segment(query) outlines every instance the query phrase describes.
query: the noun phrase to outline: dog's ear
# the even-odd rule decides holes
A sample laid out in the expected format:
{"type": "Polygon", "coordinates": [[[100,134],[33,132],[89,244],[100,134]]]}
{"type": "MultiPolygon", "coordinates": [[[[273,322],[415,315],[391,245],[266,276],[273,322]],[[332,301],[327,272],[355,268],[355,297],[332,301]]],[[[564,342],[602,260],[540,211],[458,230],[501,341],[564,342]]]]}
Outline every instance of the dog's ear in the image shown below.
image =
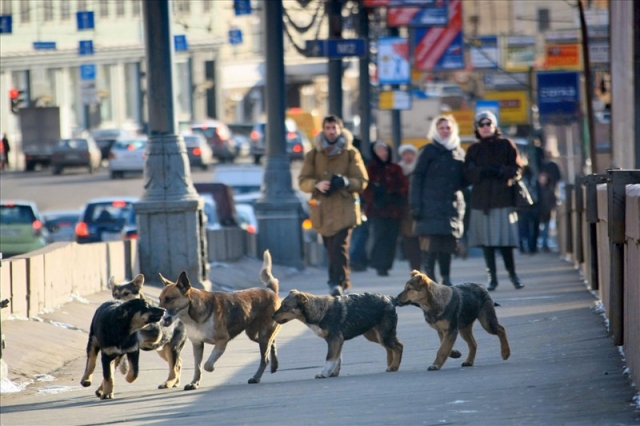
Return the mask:
{"type": "Polygon", "coordinates": [[[140,291],[144,284],[144,275],[142,274],[138,274],[130,283],[140,291]]]}
{"type": "Polygon", "coordinates": [[[299,303],[303,305],[306,305],[309,301],[309,299],[307,295],[303,293],[297,292],[296,297],[299,303]]]}
{"type": "Polygon", "coordinates": [[[159,272],[159,276],[164,286],[172,285],[175,284],[171,281],[167,279],[160,273],[159,272]]]}
{"type": "Polygon", "coordinates": [[[183,294],[187,292],[191,287],[190,282],[187,276],[186,271],[182,271],[176,283],[176,284],[178,288],[183,294]]]}
{"type": "Polygon", "coordinates": [[[115,290],[116,285],[115,278],[114,276],[110,276],[109,280],[108,281],[107,288],[113,291],[114,290],[115,290]]]}
{"type": "Polygon", "coordinates": [[[415,277],[417,275],[421,274],[419,270],[414,270],[412,271],[411,272],[411,277],[415,277]]]}

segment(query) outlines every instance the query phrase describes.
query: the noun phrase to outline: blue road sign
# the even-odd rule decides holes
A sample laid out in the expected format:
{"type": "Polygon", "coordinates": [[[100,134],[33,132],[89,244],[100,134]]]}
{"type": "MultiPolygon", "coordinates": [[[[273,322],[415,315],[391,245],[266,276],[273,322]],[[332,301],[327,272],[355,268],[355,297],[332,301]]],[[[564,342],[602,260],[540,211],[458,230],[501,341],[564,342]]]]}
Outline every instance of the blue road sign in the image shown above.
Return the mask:
{"type": "Polygon", "coordinates": [[[76,14],[77,24],[77,28],[79,31],[84,30],[92,30],[95,28],[94,23],[94,11],[78,11],[76,14]]]}
{"type": "Polygon", "coordinates": [[[238,45],[243,43],[243,39],[242,32],[240,29],[230,29],[228,32],[228,36],[229,44],[234,45],[238,45]]]}
{"type": "Polygon", "coordinates": [[[10,15],[0,15],[0,34],[11,34],[12,32],[12,16],[10,15]]]}
{"type": "Polygon", "coordinates": [[[176,52],[181,51],[188,51],[188,44],[187,40],[186,35],[174,35],[174,49],[176,52]]]}
{"type": "Polygon", "coordinates": [[[96,80],[96,65],[92,63],[89,64],[84,64],[80,65],[80,76],[82,81],[96,80]]]}
{"type": "Polygon", "coordinates": [[[326,57],[330,59],[339,59],[347,57],[363,57],[366,52],[366,40],[359,38],[353,39],[332,39],[310,40],[306,40],[306,47],[307,55],[313,57],[326,57]]]}
{"type": "Polygon", "coordinates": [[[236,16],[245,15],[250,15],[252,12],[251,5],[251,1],[249,0],[234,0],[234,12],[236,16]]]}
{"type": "Polygon", "coordinates": [[[580,93],[579,76],[578,72],[571,72],[563,71],[561,72],[541,72],[537,73],[537,84],[538,104],[540,119],[543,122],[562,122],[564,123],[577,121],[580,101],[580,93]]]}
{"type": "Polygon", "coordinates": [[[86,55],[93,55],[94,53],[92,40],[80,40],[79,42],[78,53],[83,56],[86,55]]]}
{"type": "Polygon", "coordinates": [[[56,42],[33,42],[33,46],[34,50],[56,50],[56,42]]]}

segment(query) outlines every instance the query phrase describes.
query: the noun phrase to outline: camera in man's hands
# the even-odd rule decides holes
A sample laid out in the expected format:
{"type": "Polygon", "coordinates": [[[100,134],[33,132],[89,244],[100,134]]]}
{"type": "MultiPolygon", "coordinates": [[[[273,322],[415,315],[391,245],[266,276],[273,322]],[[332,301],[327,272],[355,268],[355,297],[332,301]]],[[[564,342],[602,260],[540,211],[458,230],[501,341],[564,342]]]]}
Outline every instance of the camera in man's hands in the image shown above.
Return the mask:
{"type": "Polygon", "coordinates": [[[326,193],[328,194],[336,190],[344,188],[348,186],[349,185],[349,181],[347,177],[338,174],[334,174],[331,179],[330,181],[330,185],[329,189],[326,193]]]}

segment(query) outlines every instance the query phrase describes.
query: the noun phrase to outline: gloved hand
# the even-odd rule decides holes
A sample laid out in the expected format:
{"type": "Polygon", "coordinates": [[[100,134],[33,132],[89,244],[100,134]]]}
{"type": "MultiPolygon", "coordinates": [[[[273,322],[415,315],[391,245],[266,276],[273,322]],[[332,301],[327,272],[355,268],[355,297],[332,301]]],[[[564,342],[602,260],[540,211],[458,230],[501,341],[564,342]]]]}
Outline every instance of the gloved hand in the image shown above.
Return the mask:
{"type": "Polygon", "coordinates": [[[420,209],[412,209],[411,211],[411,215],[412,219],[416,220],[420,220],[421,218],[420,209]]]}
{"type": "Polygon", "coordinates": [[[497,178],[501,176],[502,174],[500,168],[496,167],[483,167],[479,175],[483,178],[497,178]]]}
{"type": "Polygon", "coordinates": [[[349,183],[349,181],[347,177],[340,175],[336,175],[334,174],[331,179],[330,184],[330,191],[332,191],[348,187],[349,183]]]}

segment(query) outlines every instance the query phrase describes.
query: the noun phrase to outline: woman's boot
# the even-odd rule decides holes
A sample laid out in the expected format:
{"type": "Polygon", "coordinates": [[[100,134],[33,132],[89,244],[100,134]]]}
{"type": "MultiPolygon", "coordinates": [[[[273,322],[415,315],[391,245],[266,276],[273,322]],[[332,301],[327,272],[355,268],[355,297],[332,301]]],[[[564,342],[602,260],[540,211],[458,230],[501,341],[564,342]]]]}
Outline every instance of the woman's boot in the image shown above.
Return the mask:
{"type": "Polygon", "coordinates": [[[438,261],[442,278],[441,284],[448,286],[452,286],[450,278],[451,254],[442,252],[438,253],[438,261]]]}
{"type": "Polygon", "coordinates": [[[425,272],[426,274],[430,279],[435,281],[435,265],[437,257],[437,253],[433,252],[425,252],[425,272]]]}
{"type": "Polygon", "coordinates": [[[521,289],[525,286],[521,282],[515,271],[515,264],[513,252],[513,247],[500,247],[501,253],[504,261],[505,267],[509,274],[510,280],[516,289],[521,289]]]}
{"type": "Polygon", "coordinates": [[[488,275],[488,279],[487,290],[492,291],[496,289],[498,285],[496,270],[496,266],[495,257],[494,247],[489,247],[485,246],[482,248],[488,275]]]}

